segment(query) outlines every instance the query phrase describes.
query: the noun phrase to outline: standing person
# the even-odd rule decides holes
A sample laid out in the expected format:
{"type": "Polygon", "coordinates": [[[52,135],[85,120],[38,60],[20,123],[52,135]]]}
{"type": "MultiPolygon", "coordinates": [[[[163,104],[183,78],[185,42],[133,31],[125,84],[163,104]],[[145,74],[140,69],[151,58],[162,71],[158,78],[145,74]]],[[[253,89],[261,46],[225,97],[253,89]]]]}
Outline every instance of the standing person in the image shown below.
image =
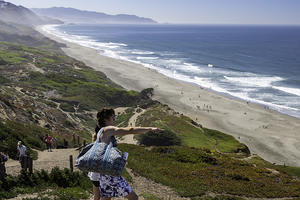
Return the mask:
{"type": "Polygon", "coordinates": [[[21,165],[21,168],[24,169],[25,167],[25,163],[26,153],[27,149],[25,145],[23,145],[21,141],[19,141],[17,147],[17,148],[19,155],[19,161],[21,165]]]}
{"type": "Polygon", "coordinates": [[[7,160],[7,156],[0,152],[0,179],[1,179],[7,176],[6,172],[5,163],[8,159],[7,160]]]}
{"type": "Polygon", "coordinates": [[[44,136],[44,141],[46,144],[46,149],[47,147],[48,152],[52,152],[51,146],[52,144],[52,137],[50,135],[46,134],[45,138],[44,136]]]}
{"type": "MultiPolygon", "coordinates": [[[[151,131],[158,133],[159,129],[154,127],[134,127],[120,128],[112,126],[114,122],[115,118],[115,113],[113,109],[108,109],[104,108],[99,112],[97,114],[97,120],[98,124],[94,130],[98,133],[99,130],[102,129],[102,133],[100,137],[101,142],[108,144],[112,142],[114,146],[117,146],[117,142],[115,136],[121,136],[131,134],[142,134],[151,131]]],[[[136,200],[139,198],[127,182],[121,175],[116,177],[108,175],[103,175],[99,174],[99,183],[100,195],[103,200],[109,200],[113,197],[124,197],[130,200],[136,200]]]]}

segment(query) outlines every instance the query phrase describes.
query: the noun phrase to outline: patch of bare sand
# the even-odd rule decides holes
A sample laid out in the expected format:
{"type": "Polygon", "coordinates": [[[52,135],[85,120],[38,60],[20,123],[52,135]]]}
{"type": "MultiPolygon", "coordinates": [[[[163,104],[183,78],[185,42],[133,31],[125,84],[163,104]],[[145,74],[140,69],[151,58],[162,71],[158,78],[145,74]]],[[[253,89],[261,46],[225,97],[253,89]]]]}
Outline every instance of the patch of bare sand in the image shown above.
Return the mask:
{"type": "MultiPolygon", "coordinates": [[[[74,165],[75,164],[75,160],[79,152],[77,151],[73,148],[69,149],[55,149],[54,148],[52,152],[44,151],[38,151],[38,159],[33,161],[33,170],[40,170],[45,169],[43,170],[51,171],[52,168],[57,167],[62,168],[60,169],[66,168],[70,168],[70,155],[74,156],[73,157],[73,165],[74,169],[76,169],[74,165]]],[[[11,175],[16,175],[20,173],[21,167],[19,162],[15,160],[9,159],[6,163],[6,167],[7,173],[11,175]]]]}

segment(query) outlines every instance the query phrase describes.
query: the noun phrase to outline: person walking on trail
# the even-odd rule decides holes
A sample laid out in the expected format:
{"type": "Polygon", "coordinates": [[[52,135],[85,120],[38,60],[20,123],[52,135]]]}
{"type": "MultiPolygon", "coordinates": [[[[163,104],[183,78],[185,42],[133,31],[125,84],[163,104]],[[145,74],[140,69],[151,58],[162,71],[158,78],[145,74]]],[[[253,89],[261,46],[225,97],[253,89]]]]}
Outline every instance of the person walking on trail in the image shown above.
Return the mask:
{"type": "Polygon", "coordinates": [[[44,136],[44,141],[46,144],[46,149],[47,147],[48,152],[52,152],[51,146],[52,144],[52,137],[50,135],[46,134],[45,138],[44,136]]]}
{"type": "Polygon", "coordinates": [[[26,153],[27,149],[25,145],[23,145],[21,141],[19,141],[17,147],[17,148],[19,155],[19,161],[21,165],[21,168],[24,169],[25,169],[25,163],[26,153]]]}
{"type": "MultiPolygon", "coordinates": [[[[127,182],[122,176],[116,176],[104,175],[97,173],[93,172],[89,172],[89,176],[93,183],[94,200],[100,200],[100,196],[102,200],[109,200],[113,197],[124,197],[130,200],[136,200],[139,198],[127,182]]],[[[115,136],[122,136],[130,134],[143,134],[150,131],[157,133],[160,131],[158,128],[152,127],[134,127],[120,128],[112,126],[114,122],[115,118],[115,113],[113,109],[104,108],[99,112],[97,114],[97,125],[95,129],[96,134],[94,136],[94,141],[97,136],[96,135],[99,131],[99,130],[103,128],[102,133],[100,137],[100,141],[109,144],[111,141],[113,144],[113,146],[117,146],[117,142],[115,136]]]]}
{"type": "Polygon", "coordinates": [[[8,159],[6,155],[0,152],[0,179],[5,178],[7,176],[6,172],[5,163],[8,159]]]}

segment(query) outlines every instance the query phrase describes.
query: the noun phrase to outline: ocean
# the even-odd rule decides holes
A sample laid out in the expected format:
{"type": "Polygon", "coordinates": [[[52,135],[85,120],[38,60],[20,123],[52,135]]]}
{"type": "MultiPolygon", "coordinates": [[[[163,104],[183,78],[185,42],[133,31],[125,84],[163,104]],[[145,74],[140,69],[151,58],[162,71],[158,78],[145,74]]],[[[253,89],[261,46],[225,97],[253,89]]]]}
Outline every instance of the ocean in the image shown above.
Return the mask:
{"type": "Polygon", "coordinates": [[[146,67],[154,69],[168,77],[196,84],[200,87],[206,88],[231,97],[263,105],[267,108],[296,117],[300,119],[300,26],[250,26],[212,25],[80,25],[70,24],[68,25],[45,25],[43,30],[71,42],[96,49],[102,55],[125,60],[141,64],[146,67]]]}

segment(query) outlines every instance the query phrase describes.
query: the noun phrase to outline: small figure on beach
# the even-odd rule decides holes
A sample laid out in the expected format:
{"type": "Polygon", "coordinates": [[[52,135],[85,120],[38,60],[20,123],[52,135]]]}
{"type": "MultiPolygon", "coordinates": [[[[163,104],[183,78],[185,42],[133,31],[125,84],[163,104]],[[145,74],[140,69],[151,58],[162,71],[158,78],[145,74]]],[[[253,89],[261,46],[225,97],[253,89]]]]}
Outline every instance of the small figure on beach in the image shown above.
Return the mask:
{"type": "Polygon", "coordinates": [[[19,161],[21,165],[22,170],[25,169],[25,163],[26,155],[27,147],[21,143],[23,142],[21,141],[19,141],[17,145],[17,146],[19,161]]]}
{"type": "Polygon", "coordinates": [[[6,177],[7,176],[6,172],[5,163],[8,159],[6,155],[1,152],[0,153],[0,179],[2,179],[6,177]]]}
{"type": "MultiPolygon", "coordinates": [[[[127,182],[121,175],[116,177],[108,175],[104,175],[97,173],[93,172],[89,172],[88,176],[93,183],[94,200],[99,200],[100,198],[104,200],[108,200],[114,197],[124,197],[130,200],[136,200],[139,198],[127,182]]],[[[104,128],[101,136],[100,141],[108,144],[112,142],[114,146],[117,146],[117,141],[115,136],[122,136],[130,134],[143,134],[152,131],[156,133],[160,131],[158,128],[152,127],[134,127],[120,128],[112,126],[115,120],[115,113],[113,109],[104,108],[101,111],[97,113],[97,125],[95,129],[95,133],[93,136],[93,141],[95,141],[97,137],[97,134],[101,128],[104,128]]]]}

